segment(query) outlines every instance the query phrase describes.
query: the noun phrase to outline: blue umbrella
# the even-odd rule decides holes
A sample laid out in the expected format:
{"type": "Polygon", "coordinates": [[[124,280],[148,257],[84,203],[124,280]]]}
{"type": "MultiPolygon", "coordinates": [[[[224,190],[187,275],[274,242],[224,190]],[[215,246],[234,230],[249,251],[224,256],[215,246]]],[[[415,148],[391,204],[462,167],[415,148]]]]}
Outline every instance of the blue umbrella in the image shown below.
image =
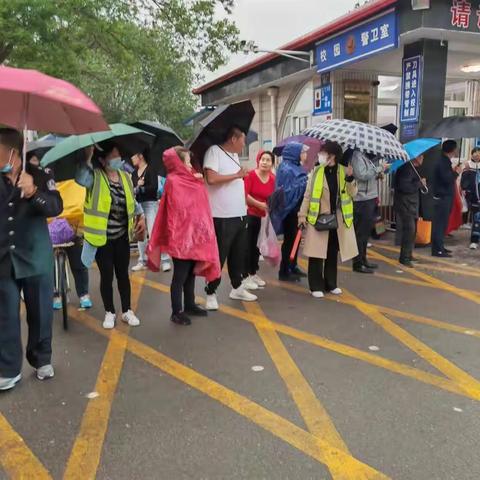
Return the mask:
{"type": "MultiPolygon", "coordinates": [[[[432,138],[420,138],[407,143],[403,145],[408,154],[411,161],[433,148],[441,143],[441,140],[432,138]]],[[[393,173],[405,163],[404,160],[395,160],[391,165],[389,169],[389,173],[393,173]]]]}

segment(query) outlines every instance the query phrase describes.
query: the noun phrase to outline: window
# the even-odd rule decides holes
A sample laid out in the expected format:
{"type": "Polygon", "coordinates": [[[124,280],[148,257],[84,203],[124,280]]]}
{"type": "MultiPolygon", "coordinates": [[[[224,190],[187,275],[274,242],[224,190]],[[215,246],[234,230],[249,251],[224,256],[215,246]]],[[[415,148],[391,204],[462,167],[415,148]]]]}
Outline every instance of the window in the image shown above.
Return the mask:
{"type": "Polygon", "coordinates": [[[282,138],[300,134],[305,128],[309,127],[312,123],[313,95],[313,83],[310,81],[301,89],[291,107],[289,112],[286,117],[285,123],[282,134],[282,138]]]}

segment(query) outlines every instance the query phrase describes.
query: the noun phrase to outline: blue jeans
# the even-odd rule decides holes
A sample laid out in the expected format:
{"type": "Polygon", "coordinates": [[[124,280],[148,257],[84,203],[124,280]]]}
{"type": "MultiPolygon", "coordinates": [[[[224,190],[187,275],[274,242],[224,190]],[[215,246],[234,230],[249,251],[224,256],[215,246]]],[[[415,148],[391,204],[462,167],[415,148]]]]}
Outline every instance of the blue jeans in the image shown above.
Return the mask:
{"type": "MultiPolygon", "coordinates": [[[[156,216],[158,212],[158,201],[150,201],[141,203],[145,216],[146,225],[149,239],[151,237],[153,228],[155,221],[156,216]]],[[[144,241],[138,241],[139,258],[139,262],[146,264],[147,260],[146,250],[148,242],[147,236],[144,241]]],[[[169,258],[167,254],[162,254],[161,257],[162,263],[169,262],[169,258]]]]}

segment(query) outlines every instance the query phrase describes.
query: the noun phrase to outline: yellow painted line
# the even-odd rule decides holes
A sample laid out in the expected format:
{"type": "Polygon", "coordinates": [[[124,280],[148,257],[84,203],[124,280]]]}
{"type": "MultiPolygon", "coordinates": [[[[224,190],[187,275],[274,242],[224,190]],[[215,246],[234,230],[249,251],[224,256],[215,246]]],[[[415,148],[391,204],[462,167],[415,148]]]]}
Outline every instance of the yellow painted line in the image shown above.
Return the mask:
{"type": "MultiPolygon", "coordinates": [[[[387,476],[332,445],[320,438],[316,437],[280,416],[232,390],[159,352],[137,340],[133,339],[118,331],[104,331],[95,319],[84,312],[72,312],[72,317],[98,333],[111,338],[116,338],[119,342],[122,337],[127,343],[127,350],[138,357],[180,381],[201,392],[283,440],[295,448],[328,467],[337,480],[346,480],[354,478],[360,480],[388,480],[387,476]]],[[[95,478],[85,476],[83,478],[95,478]]]]}
{"type": "MultiPolygon", "coordinates": [[[[70,455],[64,475],[64,480],[82,480],[88,478],[95,478],[99,463],[108,426],[112,404],[122,371],[128,336],[129,326],[122,328],[123,332],[121,336],[114,336],[110,338],[97,378],[94,390],[100,395],[96,398],[89,400],[82,419],[81,425],[70,455]]],[[[132,308],[136,310],[143,285],[132,281],[132,308]]],[[[69,308],[69,315],[76,317],[74,310],[69,308]]],[[[116,328],[121,327],[119,318],[116,328]]],[[[100,323],[96,321],[101,329],[100,323]]]]}
{"type": "MultiPolygon", "coordinates": [[[[290,355],[270,321],[266,316],[258,303],[250,303],[244,302],[244,306],[247,312],[263,319],[262,323],[256,322],[255,327],[265,347],[287,387],[310,432],[315,436],[323,439],[336,448],[350,454],[347,446],[344,442],[332,421],[328,413],[317,398],[310,385],[290,355]]],[[[340,464],[334,470],[340,470],[340,464]]]]}
{"type": "Polygon", "coordinates": [[[459,288],[446,282],[442,281],[427,274],[419,271],[414,268],[406,268],[396,261],[376,252],[370,252],[371,256],[383,262],[393,266],[421,279],[422,280],[431,284],[444,291],[447,291],[463,298],[474,302],[480,305],[480,294],[475,292],[459,288]]]}
{"type": "Polygon", "coordinates": [[[418,263],[414,266],[418,269],[432,270],[441,272],[450,273],[457,275],[475,277],[480,279],[480,273],[477,272],[463,271],[458,270],[452,267],[445,267],[423,263],[418,263]]]}
{"type": "MultiPolygon", "coordinates": [[[[447,391],[477,400],[478,398],[467,393],[454,382],[444,377],[433,374],[368,352],[313,334],[276,322],[271,322],[273,328],[278,332],[308,343],[350,358],[356,359],[375,366],[404,376],[447,391]]],[[[220,305],[219,310],[224,313],[233,317],[248,321],[254,324],[257,322],[264,322],[263,318],[235,308],[224,305],[220,305]]],[[[139,281],[152,288],[165,293],[169,293],[169,287],[150,280],[145,279],[139,281]]],[[[303,293],[303,288],[292,285],[287,286],[296,288],[303,293]]],[[[269,285],[275,283],[269,281],[269,285]]]]}
{"type": "Polygon", "coordinates": [[[389,319],[373,306],[360,300],[351,293],[344,291],[344,295],[356,301],[356,308],[384,329],[388,333],[398,340],[461,387],[467,393],[474,398],[480,400],[480,382],[461,369],[421,341],[389,319]]]}
{"type": "Polygon", "coordinates": [[[0,413],[0,465],[3,469],[8,477],[13,480],[52,480],[50,473],[28,447],[22,438],[13,428],[3,415],[0,413]]]}
{"type": "MultiPolygon", "coordinates": [[[[415,257],[424,260],[428,262],[441,264],[452,267],[456,267],[460,270],[474,272],[474,273],[479,272],[477,268],[465,265],[459,265],[452,262],[456,261],[453,259],[449,261],[438,257],[427,256],[425,255],[419,254],[415,251],[415,257]]],[[[376,248],[396,253],[399,253],[400,249],[397,247],[390,246],[377,243],[373,243],[375,249],[376,248]]]]}

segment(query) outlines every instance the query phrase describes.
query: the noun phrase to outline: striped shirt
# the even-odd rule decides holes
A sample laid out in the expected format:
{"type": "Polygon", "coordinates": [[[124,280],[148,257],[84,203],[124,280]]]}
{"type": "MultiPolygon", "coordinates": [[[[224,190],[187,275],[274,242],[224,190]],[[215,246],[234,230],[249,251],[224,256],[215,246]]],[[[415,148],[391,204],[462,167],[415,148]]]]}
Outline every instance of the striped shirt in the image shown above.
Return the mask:
{"type": "Polygon", "coordinates": [[[110,192],[112,201],[107,227],[107,239],[113,240],[124,236],[128,231],[128,217],[125,193],[121,182],[117,183],[109,179],[110,192]]]}

